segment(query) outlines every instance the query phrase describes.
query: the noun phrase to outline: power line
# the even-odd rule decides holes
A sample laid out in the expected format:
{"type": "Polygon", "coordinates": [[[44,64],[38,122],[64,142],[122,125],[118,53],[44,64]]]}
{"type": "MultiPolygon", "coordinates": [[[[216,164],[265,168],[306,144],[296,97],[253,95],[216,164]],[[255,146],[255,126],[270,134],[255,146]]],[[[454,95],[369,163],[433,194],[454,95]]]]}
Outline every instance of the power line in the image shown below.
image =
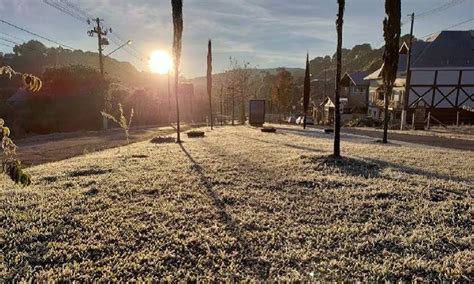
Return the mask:
{"type": "Polygon", "coordinates": [[[8,39],[2,38],[0,36],[0,40],[1,40],[17,45],[19,45],[19,43],[13,41],[8,39]]]}
{"type": "Polygon", "coordinates": [[[84,11],[75,5],[65,0],[43,0],[44,3],[64,13],[65,14],[70,16],[82,22],[90,23],[91,16],[84,11]]]}
{"type": "Polygon", "coordinates": [[[47,41],[58,45],[69,49],[74,50],[74,47],[69,46],[58,42],[30,31],[24,28],[18,26],[14,24],[8,22],[4,20],[0,19],[0,22],[20,30],[27,33],[35,36],[47,41]]]}
{"type": "Polygon", "coordinates": [[[10,34],[0,31],[0,34],[7,36],[14,39],[19,40],[23,42],[25,42],[25,40],[23,39],[10,34]]]}
{"type": "MultiPolygon", "coordinates": [[[[141,51],[133,45],[131,45],[127,47],[129,48],[135,52],[136,54],[140,56],[142,61],[144,60],[142,59],[148,57],[141,51]]],[[[122,36],[121,36],[115,31],[114,30],[111,34],[115,37],[122,42],[124,42],[127,40],[122,36]]]]}
{"type": "MultiPolygon", "coordinates": [[[[130,55],[137,59],[138,60],[142,62],[145,62],[144,58],[137,54],[133,52],[133,49],[127,49],[128,46],[124,46],[124,48],[122,50],[126,52],[130,55]]],[[[115,45],[120,46],[122,45],[122,43],[115,40],[111,38],[110,39],[115,45]]]]}
{"type": "Polygon", "coordinates": [[[436,13],[441,12],[450,8],[458,5],[463,3],[467,1],[468,0],[450,0],[449,2],[434,8],[428,10],[421,13],[416,14],[416,17],[419,18],[425,17],[436,13]]]}
{"type": "Polygon", "coordinates": [[[458,26],[460,26],[469,22],[474,21],[474,18],[473,18],[466,20],[453,25],[442,29],[442,30],[437,31],[426,35],[420,38],[424,39],[429,37],[437,33],[439,33],[445,30],[448,30],[458,26]]]}
{"type": "Polygon", "coordinates": [[[8,44],[2,43],[0,41],[0,45],[12,48],[13,50],[14,46],[8,44]]]}

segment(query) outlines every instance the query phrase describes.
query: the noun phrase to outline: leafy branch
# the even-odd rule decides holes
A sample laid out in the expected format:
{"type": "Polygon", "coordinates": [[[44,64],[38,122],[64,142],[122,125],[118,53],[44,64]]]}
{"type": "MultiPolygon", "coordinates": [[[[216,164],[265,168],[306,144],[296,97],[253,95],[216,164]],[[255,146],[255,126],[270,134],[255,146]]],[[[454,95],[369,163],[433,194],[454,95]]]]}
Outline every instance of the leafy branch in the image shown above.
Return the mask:
{"type": "Polygon", "coordinates": [[[0,172],[6,174],[16,183],[20,183],[24,186],[27,186],[31,184],[31,179],[30,175],[23,172],[21,168],[21,163],[16,157],[16,149],[18,148],[10,138],[10,129],[5,125],[4,120],[0,118],[0,127],[2,139],[0,148],[2,149],[0,161],[1,169],[0,167],[0,172]]]}
{"type": "MultiPolygon", "coordinates": [[[[1,151],[0,156],[0,173],[6,173],[16,184],[20,183],[24,186],[27,186],[31,184],[31,176],[23,171],[21,167],[21,161],[16,158],[16,151],[17,147],[10,137],[11,132],[9,128],[5,125],[5,121],[0,117],[0,131],[1,143],[0,147],[1,151]]],[[[0,66],[0,76],[8,76],[10,80],[15,76],[20,76],[23,84],[30,92],[38,92],[42,87],[42,81],[36,76],[29,74],[17,72],[9,66],[0,66]]]]}
{"type": "Polygon", "coordinates": [[[8,79],[12,79],[13,76],[17,76],[21,77],[22,82],[25,87],[32,92],[36,92],[40,90],[42,87],[42,81],[37,77],[31,74],[17,72],[13,70],[10,66],[1,66],[0,69],[0,76],[6,75],[10,78],[8,79]]]}

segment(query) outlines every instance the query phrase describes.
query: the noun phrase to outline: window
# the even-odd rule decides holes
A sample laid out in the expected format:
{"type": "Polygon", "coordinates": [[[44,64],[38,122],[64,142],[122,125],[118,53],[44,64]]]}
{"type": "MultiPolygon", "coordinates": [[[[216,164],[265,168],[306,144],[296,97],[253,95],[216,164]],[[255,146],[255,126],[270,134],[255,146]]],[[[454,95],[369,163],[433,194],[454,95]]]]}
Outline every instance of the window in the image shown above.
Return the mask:
{"type": "Polygon", "coordinates": [[[384,95],[385,97],[384,91],[378,91],[377,94],[377,99],[380,100],[384,100],[384,95]]]}

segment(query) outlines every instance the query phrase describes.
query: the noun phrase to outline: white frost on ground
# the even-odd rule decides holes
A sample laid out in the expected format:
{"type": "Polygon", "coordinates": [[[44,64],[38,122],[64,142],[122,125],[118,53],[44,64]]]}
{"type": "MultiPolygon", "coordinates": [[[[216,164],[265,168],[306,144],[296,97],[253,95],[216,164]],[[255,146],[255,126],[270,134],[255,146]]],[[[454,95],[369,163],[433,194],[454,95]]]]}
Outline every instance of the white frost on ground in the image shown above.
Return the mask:
{"type": "Polygon", "coordinates": [[[400,144],[380,145],[371,138],[343,136],[342,153],[346,158],[335,164],[328,157],[332,148],[332,136],[311,130],[311,135],[299,128],[279,129],[276,134],[264,133],[250,127],[222,127],[207,133],[204,139],[184,139],[184,145],[140,143],[34,167],[27,169],[33,176],[33,185],[27,188],[16,187],[5,178],[0,176],[0,249],[0,279],[10,280],[31,279],[67,280],[194,279],[297,279],[356,280],[379,279],[428,280],[447,279],[472,280],[473,262],[472,208],[474,153],[400,144]]]}

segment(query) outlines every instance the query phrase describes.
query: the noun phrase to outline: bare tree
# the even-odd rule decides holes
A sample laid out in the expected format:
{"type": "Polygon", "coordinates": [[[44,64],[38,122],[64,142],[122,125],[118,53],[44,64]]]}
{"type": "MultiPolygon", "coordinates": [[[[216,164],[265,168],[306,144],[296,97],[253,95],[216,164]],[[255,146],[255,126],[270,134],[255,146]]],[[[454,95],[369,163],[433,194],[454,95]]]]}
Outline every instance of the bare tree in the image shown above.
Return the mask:
{"type": "Polygon", "coordinates": [[[306,128],[306,117],[309,105],[310,93],[310,83],[311,83],[310,79],[309,60],[309,54],[307,54],[306,63],[306,67],[304,83],[304,88],[303,105],[304,115],[304,119],[303,126],[305,130],[306,128]]]}
{"type": "Polygon", "coordinates": [[[384,104],[384,120],[383,143],[388,143],[388,131],[389,113],[388,109],[389,105],[389,100],[392,94],[394,82],[395,82],[398,67],[399,47],[401,28],[401,0],[385,0],[385,8],[386,16],[383,22],[384,29],[385,49],[383,57],[384,61],[382,75],[385,89],[384,104]]]}
{"type": "Polygon", "coordinates": [[[212,102],[212,43],[210,39],[208,42],[207,68],[207,91],[209,99],[209,103],[210,119],[211,130],[213,130],[213,123],[212,102]]]}
{"type": "Polygon", "coordinates": [[[176,99],[177,121],[177,143],[181,143],[180,134],[180,127],[179,104],[178,95],[179,73],[179,68],[181,55],[182,45],[183,21],[183,15],[182,11],[183,5],[183,0],[171,0],[172,8],[172,13],[174,30],[173,45],[174,66],[175,70],[175,95],[176,99]]]}
{"type": "Polygon", "coordinates": [[[336,83],[335,97],[334,132],[334,157],[339,159],[340,155],[340,126],[341,122],[340,107],[340,87],[342,64],[342,51],[343,29],[343,23],[345,4],[345,0],[338,0],[338,12],[336,24],[337,30],[337,38],[338,36],[337,45],[337,60],[336,83]]]}

